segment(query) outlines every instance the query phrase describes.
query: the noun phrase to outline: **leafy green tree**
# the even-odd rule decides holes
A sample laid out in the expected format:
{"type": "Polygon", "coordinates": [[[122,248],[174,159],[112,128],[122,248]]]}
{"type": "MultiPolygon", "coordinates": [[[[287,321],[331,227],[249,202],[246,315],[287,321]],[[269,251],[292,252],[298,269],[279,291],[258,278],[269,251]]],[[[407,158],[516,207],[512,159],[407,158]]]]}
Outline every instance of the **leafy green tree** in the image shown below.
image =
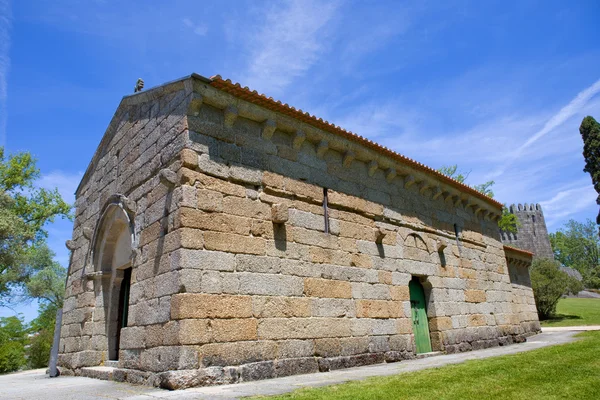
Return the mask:
{"type": "Polygon", "coordinates": [[[571,277],[560,269],[560,265],[557,261],[549,259],[535,259],[530,270],[530,274],[537,311],[541,320],[548,319],[554,315],[556,311],[556,306],[561,297],[565,294],[570,293],[578,293],[582,288],[581,283],[576,279],[571,277]]]}
{"type": "Polygon", "coordinates": [[[589,288],[600,288],[600,239],[597,234],[597,230],[596,226],[592,220],[588,219],[583,223],[574,220],[570,220],[558,231],[549,235],[550,240],[555,257],[562,265],[576,269],[582,274],[584,285],[589,288]]]}
{"type": "Polygon", "coordinates": [[[25,346],[27,342],[27,329],[21,318],[14,316],[9,317],[4,317],[0,318],[0,373],[12,372],[20,369],[26,364],[25,351],[25,346]]]}
{"type": "MultiPolygon", "coordinates": [[[[6,304],[14,290],[24,288],[28,280],[38,272],[47,268],[53,268],[52,261],[43,255],[47,252],[46,240],[47,233],[44,227],[48,222],[53,222],[56,217],[70,217],[69,213],[71,208],[61,197],[57,189],[51,190],[35,187],[35,181],[40,177],[40,172],[36,165],[36,160],[27,152],[19,153],[5,157],[4,147],[0,147],[0,304],[6,304]]],[[[36,290],[34,286],[30,289],[36,290]]]]}
{"type": "Polygon", "coordinates": [[[66,271],[60,264],[53,260],[54,256],[53,252],[46,248],[46,252],[37,252],[38,262],[41,265],[48,265],[43,270],[38,271],[29,278],[25,285],[25,294],[27,298],[36,299],[40,302],[38,317],[31,322],[30,330],[33,334],[27,353],[28,352],[29,368],[39,368],[48,366],[54,331],[56,315],[57,310],[62,307],[66,275],[66,271]]]}
{"type": "MultiPolygon", "coordinates": [[[[513,214],[504,206],[502,215],[498,223],[500,229],[506,232],[516,233],[520,224],[517,217],[513,214]]],[[[470,171],[466,173],[458,170],[458,166],[457,164],[449,166],[443,166],[437,171],[452,178],[459,182],[464,184],[470,173],[470,171]]],[[[491,198],[494,198],[494,193],[491,188],[496,182],[492,180],[481,184],[472,185],[473,189],[474,189],[491,198]]]]}
{"type": "Polygon", "coordinates": [[[53,341],[54,330],[56,318],[57,306],[51,303],[41,304],[38,317],[31,322],[29,331],[33,332],[27,352],[28,358],[28,363],[30,368],[40,368],[47,367],[49,363],[50,353],[53,341]]]}
{"type": "MultiPolygon", "coordinates": [[[[579,130],[584,143],[583,154],[585,162],[584,172],[590,173],[595,190],[599,195],[595,201],[600,205],[600,124],[592,116],[586,116],[581,123],[579,130]]],[[[596,220],[596,224],[600,225],[600,211],[596,220]]]]}

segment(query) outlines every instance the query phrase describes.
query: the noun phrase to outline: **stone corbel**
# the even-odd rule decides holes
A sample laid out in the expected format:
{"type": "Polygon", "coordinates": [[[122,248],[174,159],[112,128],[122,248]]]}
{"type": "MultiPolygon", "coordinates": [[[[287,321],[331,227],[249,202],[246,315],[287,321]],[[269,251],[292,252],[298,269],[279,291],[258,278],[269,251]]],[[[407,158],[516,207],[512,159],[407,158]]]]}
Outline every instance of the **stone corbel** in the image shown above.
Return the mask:
{"type": "Polygon", "coordinates": [[[224,123],[225,127],[229,128],[233,127],[234,124],[239,114],[237,108],[233,106],[229,106],[225,108],[224,113],[224,123]]]}
{"type": "Polygon", "coordinates": [[[380,227],[375,229],[375,239],[376,243],[382,243],[383,240],[386,235],[386,233],[384,229],[380,227]]]}
{"type": "Polygon", "coordinates": [[[436,186],[433,190],[433,200],[435,200],[440,197],[443,193],[443,190],[438,186],[436,186]]]}
{"type": "Polygon", "coordinates": [[[375,173],[379,166],[377,162],[378,161],[372,160],[368,165],[368,175],[372,177],[375,173]]]}
{"type": "Polygon", "coordinates": [[[390,183],[396,178],[397,174],[397,172],[395,168],[389,168],[386,172],[386,180],[389,184],[390,183]]]}
{"type": "Polygon", "coordinates": [[[411,186],[416,183],[416,180],[414,176],[412,175],[407,175],[405,179],[404,186],[404,187],[408,189],[411,186]]]}
{"type": "Polygon", "coordinates": [[[425,181],[422,181],[419,188],[419,192],[422,196],[424,194],[426,190],[428,190],[431,186],[429,182],[425,181]]]}
{"type": "Polygon", "coordinates": [[[194,92],[192,96],[192,97],[189,108],[189,113],[194,116],[198,116],[203,103],[203,97],[201,94],[197,93],[194,92]]]}
{"type": "Polygon", "coordinates": [[[83,228],[83,235],[87,240],[91,240],[92,236],[93,236],[93,232],[94,232],[92,228],[87,226],[83,228]]]}
{"type": "Polygon", "coordinates": [[[343,166],[346,168],[350,167],[350,166],[355,158],[355,153],[351,151],[347,151],[344,155],[343,160],[343,166]]]}
{"type": "Polygon", "coordinates": [[[164,185],[170,187],[174,187],[177,182],[178,178],[177,173],[167,168],[160,170],[159,175],[160,182],[164,185]]]}
{"type": "Polygon", "coordinates": [[[304,132],[300,130],[297,130],[294,137],[293,142],[293,148],[296,149],[300,149],[300,148],[306,139],[306,136],[304,132]]]}
{"type": "Polygon", "coordinates": [[[93,271],[95,272],[90,272],[85,274],[86,279],[88,280],[103,279],[107,279],[111,277],[111,273],[110,272],[100,271],[93,271]]]}
{"type": "Polygon", "coordinates": [[[289,217],[288,206],[284,204],[282,204],[276,203],[271,206],[272,222],[274,223],[281,224],[287,222],[289,217]]]}
{"type": "Polygon", "coordinates": [[[65,243],[66,246],[68,250],[72,251],[76,250],[77,246],[75,241],[71,240],[67,240],[65,243]]]}
{"type": "Polygon", "coordinates": [[[270,140],[272,137],[277,127],[276,123],[275,121],[271,119],[267,119],[263,124],[262,129],[262,138],[266,140],[270,140]]]}
{"type": "Polygon", "coordinates": [[[329,148],[329,144],[326,140],[322,140],[317,147],[317,156],[322,159],[329,148]]]}
{"type": "Polygon", "coordinates": [[[454,195],[455,198],[453,202],[455,207],[457,207],[462,204],[463,200],[461,196],[459,195],[454,195]]]}
{"type": "Polygon", "coordinates": [[[436,242],[436,246],[437,252],[443,252],[443,250],[447,247],[447,243],[446,242],[441,240],[437,240],[436,242]]]}

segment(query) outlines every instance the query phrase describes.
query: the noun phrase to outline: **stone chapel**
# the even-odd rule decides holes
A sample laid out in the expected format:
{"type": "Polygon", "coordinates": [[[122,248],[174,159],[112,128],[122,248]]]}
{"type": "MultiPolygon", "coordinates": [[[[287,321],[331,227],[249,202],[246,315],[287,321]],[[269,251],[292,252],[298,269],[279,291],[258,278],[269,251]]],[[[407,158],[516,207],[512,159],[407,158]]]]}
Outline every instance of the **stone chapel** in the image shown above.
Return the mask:
{"type": "Polygon", "coordinates": [[[76,191],[76,210],[59,348],[59,367],[63,375],[73,374],[159,386],[170,389],[247,381],[409,359],[421,353],[465,351],[519,342],[540,331],[528,270],[533,253],[503,245],[497,224],[502,212],[502,204],[420,163],[319,118],[217,76],[210,79],[195,74],[123,98],[76,191]]]}

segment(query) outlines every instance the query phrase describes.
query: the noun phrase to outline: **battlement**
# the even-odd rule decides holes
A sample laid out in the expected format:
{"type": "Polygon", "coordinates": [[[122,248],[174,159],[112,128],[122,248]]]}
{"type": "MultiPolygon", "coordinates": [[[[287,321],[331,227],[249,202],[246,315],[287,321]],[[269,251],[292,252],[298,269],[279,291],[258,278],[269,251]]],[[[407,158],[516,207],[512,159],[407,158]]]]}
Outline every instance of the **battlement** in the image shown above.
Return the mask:
{"type": "Polygon", "coordinates": [[[529,204],[525,203],[524,205],[519,203],[518,205],[513,204],[508,207],[509,211],[514,214],[515,214],[522,211],[527,212],[539,212],[539,213],[543,214],[541,205],[539,203],[533,204],[529,204]]]}
{"type": "Polygon", "coordinates": [[[534,253],[536,258],[554,258],[553,252],[549,240],[548,233],[542,208],[539,203],[534,204],[523,203],[509,205],[508,209],[511,213],[516,215],[521,225],[515,233],[500,231],[501,241],[506,245],[512,246],[529,251],[534,253]]]}

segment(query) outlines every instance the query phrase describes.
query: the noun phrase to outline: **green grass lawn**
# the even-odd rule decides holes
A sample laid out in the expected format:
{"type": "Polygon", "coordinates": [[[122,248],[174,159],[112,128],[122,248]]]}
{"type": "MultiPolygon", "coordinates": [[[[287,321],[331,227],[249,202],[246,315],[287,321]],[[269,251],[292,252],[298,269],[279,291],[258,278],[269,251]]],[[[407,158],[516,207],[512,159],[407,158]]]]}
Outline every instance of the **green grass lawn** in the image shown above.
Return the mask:
{"type": "Polygon", "coordinates": [[[573,326],[582,325],[600,325],[600,299],[568,298],[560,300],[557,306],[557,315],[553,318],[546,321],[542,321],[542,326],[547,327],[573,326]]]}
{"type": "Polygon", "coordinates": [[[519,354],[474,361],[468,361],[462,364],[387,377],[377,378],[314,389],[302,389],[283,396],[268,397],[269,400],[282,399],[322,399],[333,400],[346,399],[361,400],[384,399],[501,399],[522,400],[551,399],[600,399],[600,331],[582,333],[579,341],[564,345],[554,346],[519,354]]]}

